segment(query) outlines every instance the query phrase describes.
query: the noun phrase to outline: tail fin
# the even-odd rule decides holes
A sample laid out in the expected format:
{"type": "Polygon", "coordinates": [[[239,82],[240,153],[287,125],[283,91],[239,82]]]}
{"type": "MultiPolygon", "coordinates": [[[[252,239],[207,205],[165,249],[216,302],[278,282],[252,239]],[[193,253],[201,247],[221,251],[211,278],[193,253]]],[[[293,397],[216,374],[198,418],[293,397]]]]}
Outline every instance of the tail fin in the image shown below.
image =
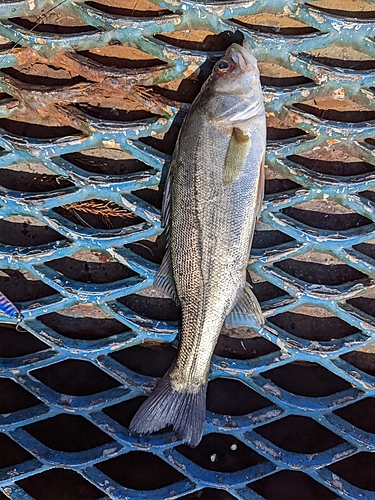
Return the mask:
{"type": "Polygon", "coordinates": [[[206,389],[207,385],[204,385],[199,392],[181,392],[173,389],[170,381],[168,372],[161,380],[156,387],[154,391],[141,406],[133,418],[130,425],[130,430],[141,434],[155,432],[171,424],[178,438],[186,444],[194,448],[198,445],[202,437],[205,418],[206,406],[206,389]]]}

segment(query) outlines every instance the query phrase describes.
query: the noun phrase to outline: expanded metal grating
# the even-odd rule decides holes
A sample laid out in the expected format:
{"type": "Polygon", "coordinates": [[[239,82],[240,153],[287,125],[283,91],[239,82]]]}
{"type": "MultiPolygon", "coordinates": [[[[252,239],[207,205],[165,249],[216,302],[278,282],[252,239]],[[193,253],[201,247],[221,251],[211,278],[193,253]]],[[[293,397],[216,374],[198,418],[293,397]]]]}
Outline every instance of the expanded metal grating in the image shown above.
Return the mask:
{"type": "Polygon", "coordinates": [[[361,0],[310,0],[191,1],[103,0],[7,0],[0,3],[0,265],[0,289],[21,311],[25,320],[16,328],[17,318],[1,315],[0,444],[0,498],[17,500],[160,499],[375,499],[375,214],[375,8],[361,0]],[[212,362],[204,439],[195,450],[180,445],[169,429],[143,438],[128,432],[131,417],[174,358],[179,310],[150,288],[163,253],[160,219],[162,169],[169,161],[183,116],[221,52],[232,42],[228,33],[240,30],[249,39],[260,66],[268,119],[266,200],[253,245],[249,273],[267,320],[264,330],[235,338],[222,335],[212,362]]]}

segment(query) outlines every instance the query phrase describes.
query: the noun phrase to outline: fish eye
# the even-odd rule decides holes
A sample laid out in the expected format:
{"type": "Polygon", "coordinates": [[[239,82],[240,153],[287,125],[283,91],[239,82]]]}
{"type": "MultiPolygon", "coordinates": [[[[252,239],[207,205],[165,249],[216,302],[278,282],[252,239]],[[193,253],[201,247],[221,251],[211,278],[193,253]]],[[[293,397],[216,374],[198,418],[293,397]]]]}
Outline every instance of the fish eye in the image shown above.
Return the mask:
{"type": "Polygon", "coordinates": [[[221,70],[225,70],[229,68],[229,64],[225,61],[223,60],[218,63],[218,69],[221,70]]]}

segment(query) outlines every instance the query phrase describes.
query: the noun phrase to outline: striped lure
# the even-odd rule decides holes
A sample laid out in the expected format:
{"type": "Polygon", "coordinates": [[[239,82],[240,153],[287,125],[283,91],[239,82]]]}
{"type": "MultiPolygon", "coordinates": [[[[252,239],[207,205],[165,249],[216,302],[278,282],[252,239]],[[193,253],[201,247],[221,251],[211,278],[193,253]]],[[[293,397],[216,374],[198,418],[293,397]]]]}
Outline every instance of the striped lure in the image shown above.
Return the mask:
{"type": "Polygon", "coordinates": [[[0,311],[13,318],[17,318],[18,320],[22,320],[22,315],[17,307],[1,292],[0,293],[0,311]]]}

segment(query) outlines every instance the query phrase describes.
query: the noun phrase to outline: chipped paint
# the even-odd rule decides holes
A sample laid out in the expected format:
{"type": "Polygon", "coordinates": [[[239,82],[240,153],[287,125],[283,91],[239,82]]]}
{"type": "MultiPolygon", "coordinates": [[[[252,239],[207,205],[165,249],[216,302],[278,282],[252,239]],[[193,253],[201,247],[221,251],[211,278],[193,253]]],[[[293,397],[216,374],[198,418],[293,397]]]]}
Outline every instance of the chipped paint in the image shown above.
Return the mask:
{"type": "Polygon", "coordinates": [[[122,149],[121,144],[117,142],[113,139],[108,139],[110,140],[103,140],[102,142],[103,146],[108,148],[111,149],[116,149],[120,150],[122,149]]]}

